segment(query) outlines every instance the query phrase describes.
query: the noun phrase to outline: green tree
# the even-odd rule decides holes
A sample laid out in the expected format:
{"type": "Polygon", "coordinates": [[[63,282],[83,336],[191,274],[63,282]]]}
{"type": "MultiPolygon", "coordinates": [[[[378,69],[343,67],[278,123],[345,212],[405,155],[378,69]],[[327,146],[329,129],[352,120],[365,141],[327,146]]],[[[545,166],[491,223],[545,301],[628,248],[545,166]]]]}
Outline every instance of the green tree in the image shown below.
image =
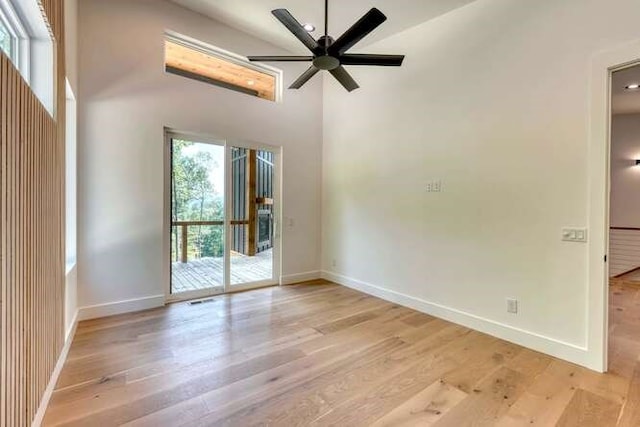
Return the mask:
{"type": "Polygon", "coordinates": [[[3,50],[10,57],[12,53],[12,39],[9,33],[4,26],[0,19],[0,50],[3,50]]]}
{"type": "MultiPolygon", "coordinates": [[[[172,221],[217,221],[223,218],[223,203],[213,187],[209,179],[209,172],[219,166],[209,153],[201,151],[185,152],[187,147],[193,146],[192,142],[181,140],[173,140],[172,174],[172,221]]],[[[187,251],[189,258],[198,257],[218,257],[223,255],[223,226],[188,226],[188,246],[187,251]]],[[[179,240],[179,227],[173,227],[172,252],[175,260],[179,260],[179,253],[177,249],[179,240]]]]}

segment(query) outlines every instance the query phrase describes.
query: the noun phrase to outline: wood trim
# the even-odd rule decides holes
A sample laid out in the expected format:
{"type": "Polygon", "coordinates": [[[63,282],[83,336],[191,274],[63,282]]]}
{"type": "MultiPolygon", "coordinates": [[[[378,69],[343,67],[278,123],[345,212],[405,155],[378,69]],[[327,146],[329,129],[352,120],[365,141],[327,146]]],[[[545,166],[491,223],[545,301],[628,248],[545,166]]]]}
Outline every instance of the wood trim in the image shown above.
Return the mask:
{"type": "Polygon", "coordinates": [[[65,327],[64,323],[65,251],[64,213],[65,205],[64,181],[65,135],[65,82],[64,11],[63,0],[39,0],[55,41],[56,56],[55,117],[51,117],[8,58],[0,53],[0,320],[0,425],[9,427],[30,425],[33,421],[64,345],[65,327]]]}
{"type": "Polygon", "coordinates": [[[619,230],[636,231],[640,231],[640,228],[632,227],[610,227],[610,230],[619,230]]]}
{"type": "Polygon", "coordinates": [[[257,198],[256,199],[256,204],[267,205],[273,205],[274,203],[274,199],[272,198],[263,197],[259,197],[257,198]]]}
{"type": "Polygon", "coordinates": [[[250,89],[237,85],[212,78],[198,73],[183,69],[167,65],[164,70],[171,74],[195,80],[239,92],[253,96],[259,97],[259,92],[255,90],[250,89]]]}
{"type": "Polygon", "coordinates": [[[213,52],[206,52],[199,48],[190,47],[172,40],[165,40],[165,70],[170,73],[197,80],[272,101],[276,100],[276,77],[267,73],[253,69],[249,66],[245,65],[219,57],[213,52]]]}
{"type": "Polygon", "coordinates": [[[254,256],[257,252],[257,218],[256,195],[257,171],[257,151],[249,148],[248,153],[247,194],[247,201],[248,205],[247,209],[248,223],[248,228],[247,232],[248,240],[246,248],[248,256],[254,256]]]}
{"type": "Polygon", "coordinates": [[[220,226],[224,225],[224,221],[173,221],[171,226],[220,226]]]}
{"type": "Polygon", "coordinates": [[[186,224],[182,224],[181,227],[181,246],[180,250],[181,254],[181,262],[183,263],[187,263],[188,261],[188,228],[186,224]]]}
{"type": "MultiPolygon", "coordinates": [[[[225,221],[173,221],[171,226],[176,226],[181,227],[181,238],[180,259],[182,263],[188,263],[188,226],[223,226],[225,221]]],[[[244,225],[249,224],[249,220],[233,220],[229,222],[232,225],[244,225]]]]}
{"type": "MultiPolygon", "coordinates": [[[[224,225],[224,221],[173,221],[171,226],[220,226],[224,225]]],[[[250,222],[247,220],[231,220],[230,223],[232,225],[246,225],[250,222]]]]}

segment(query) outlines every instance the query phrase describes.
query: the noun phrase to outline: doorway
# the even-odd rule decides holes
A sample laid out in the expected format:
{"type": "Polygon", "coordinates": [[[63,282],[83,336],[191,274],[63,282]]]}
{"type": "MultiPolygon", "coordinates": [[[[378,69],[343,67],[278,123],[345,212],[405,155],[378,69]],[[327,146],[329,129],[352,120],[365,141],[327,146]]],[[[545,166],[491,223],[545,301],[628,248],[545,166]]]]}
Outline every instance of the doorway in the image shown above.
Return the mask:
{"type": "Polygon", "coordinates": [[[640,110],[640,63],[611,72],[611,112],[610,121],[609,190],[608,285],[609,300],[608,351],[608,368],[610,372],[626,377],[630,377],[640,354],[640,327],[637,322],[640,315],[640,110]]]}
{"type": "Polygon", "coordinates": [[[173,132],[166,132],[166,161],[165,196],[167,209],[165,233],[165,251],[168,267],[166,294],[167,301],[195,299],[278,284],[280,280],[279,236],[277,230],[279,207],[279,149],[263,145],[243,143],[173,132]]]}

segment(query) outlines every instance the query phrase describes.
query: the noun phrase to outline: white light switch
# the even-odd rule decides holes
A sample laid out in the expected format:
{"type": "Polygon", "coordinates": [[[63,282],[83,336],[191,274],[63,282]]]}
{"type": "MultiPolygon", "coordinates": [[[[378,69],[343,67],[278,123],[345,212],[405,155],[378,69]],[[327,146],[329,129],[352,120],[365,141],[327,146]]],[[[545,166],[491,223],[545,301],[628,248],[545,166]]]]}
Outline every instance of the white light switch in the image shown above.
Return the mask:
{"type": "Polygon", "coordinates": [[[587,228],[562,228],[562,240],[572,242],[587,242],[587,228]]]}
{"type": "Polygon", "coordinates": [[[441,192],[442,190],[442,181],[440,180],[431,180],[426,182],[426,192],[441,192]]]}

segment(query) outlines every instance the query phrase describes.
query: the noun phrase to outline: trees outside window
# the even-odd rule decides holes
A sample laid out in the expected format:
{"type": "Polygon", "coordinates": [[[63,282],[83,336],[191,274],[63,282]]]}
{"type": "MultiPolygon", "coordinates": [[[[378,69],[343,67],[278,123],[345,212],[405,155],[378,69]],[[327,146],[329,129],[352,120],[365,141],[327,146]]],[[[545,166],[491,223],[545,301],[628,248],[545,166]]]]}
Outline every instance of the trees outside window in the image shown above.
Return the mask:
{"type": "MultiPolygon", "coordinates": [[[[210,176],[213,171],[223,166],[208,152],[193,149],[194,143],[183,140],[173,140],[172,177],[172,221],[222,221],[224,216],[223,190],[215,187],[210,176]]],[[[208,257],[222,257],[224,249],[223,245],[224,229],[223,225],[196,225],[187,227],[188,237],[188,259],[208,257]]],[[[172,229],[172,261],[179,261],[180,253],[178,247],[181,241],[181,227],[174,227],[172,229]]]]}

